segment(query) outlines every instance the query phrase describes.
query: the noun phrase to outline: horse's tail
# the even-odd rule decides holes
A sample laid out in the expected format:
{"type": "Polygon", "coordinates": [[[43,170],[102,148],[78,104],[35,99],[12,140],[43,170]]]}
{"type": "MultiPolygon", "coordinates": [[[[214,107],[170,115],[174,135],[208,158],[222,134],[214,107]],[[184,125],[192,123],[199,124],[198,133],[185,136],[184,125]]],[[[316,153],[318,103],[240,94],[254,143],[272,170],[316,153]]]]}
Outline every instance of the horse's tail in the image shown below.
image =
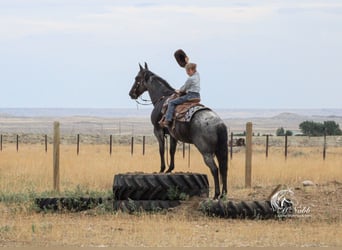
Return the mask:
{"type": "Polygon", "coordinates": [[[217,130],[218,141],[217,142],[215,154],[217,158],[219,164],[219,168],[221,179],[223,184],[223,188],[222,192],[228,193],[227,192],[227,182],[228,162],[228,143],[227,145],[228,137],[227,129],[226,124],[222,123],[218,125],[217,130]]]}

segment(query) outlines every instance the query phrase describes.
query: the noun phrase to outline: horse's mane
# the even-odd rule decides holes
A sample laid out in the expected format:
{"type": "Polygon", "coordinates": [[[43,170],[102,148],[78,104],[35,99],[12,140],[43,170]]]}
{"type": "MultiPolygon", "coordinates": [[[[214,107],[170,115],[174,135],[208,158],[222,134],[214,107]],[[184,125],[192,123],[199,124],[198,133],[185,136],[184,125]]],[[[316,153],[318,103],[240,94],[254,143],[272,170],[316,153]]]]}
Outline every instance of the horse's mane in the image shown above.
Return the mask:
{"type": "Polygon", "coordinates": [[[151,77],[154,77],[155,78],[164,85],[164,86],[173,91],[175,90],[168,82],[161,77],[150,71],[151,73],[151,77]]]}

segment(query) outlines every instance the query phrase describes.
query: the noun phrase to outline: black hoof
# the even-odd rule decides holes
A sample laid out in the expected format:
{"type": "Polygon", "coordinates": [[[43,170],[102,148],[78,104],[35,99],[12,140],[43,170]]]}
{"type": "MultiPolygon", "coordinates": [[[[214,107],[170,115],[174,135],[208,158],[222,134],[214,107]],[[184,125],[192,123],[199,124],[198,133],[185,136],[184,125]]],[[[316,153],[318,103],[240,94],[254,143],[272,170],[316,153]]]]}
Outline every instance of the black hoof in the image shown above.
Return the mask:
{"type": "Polygon", "coordinates": [[[223,199],[227,197],[227,193],[222,193],[219,197],[219,199],[223,199]]]}

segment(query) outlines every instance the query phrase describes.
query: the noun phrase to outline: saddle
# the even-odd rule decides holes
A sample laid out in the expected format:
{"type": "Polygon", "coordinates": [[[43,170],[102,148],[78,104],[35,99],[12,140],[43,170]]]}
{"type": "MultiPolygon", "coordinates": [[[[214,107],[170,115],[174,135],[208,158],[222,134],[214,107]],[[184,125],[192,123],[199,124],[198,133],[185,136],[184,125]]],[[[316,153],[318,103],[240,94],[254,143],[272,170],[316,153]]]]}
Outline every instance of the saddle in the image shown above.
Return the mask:
{"type": "MultiPolygon", "coordinates": [[[[175,111],[173,115],[173,121],[186,122],[190,122],[193,115],[198,111],[204,109],[209,109],[200,103],[200,98],[195,98],[190,100],[176,106],[175,111]]],[[[163,105],[161,112],[163,116],[162,120],[165,119],[165,115],[167,110],[169,101],[170,101],[179,97],[179,94],[175,93],[173,94],[167,98],[163,105]]]]}

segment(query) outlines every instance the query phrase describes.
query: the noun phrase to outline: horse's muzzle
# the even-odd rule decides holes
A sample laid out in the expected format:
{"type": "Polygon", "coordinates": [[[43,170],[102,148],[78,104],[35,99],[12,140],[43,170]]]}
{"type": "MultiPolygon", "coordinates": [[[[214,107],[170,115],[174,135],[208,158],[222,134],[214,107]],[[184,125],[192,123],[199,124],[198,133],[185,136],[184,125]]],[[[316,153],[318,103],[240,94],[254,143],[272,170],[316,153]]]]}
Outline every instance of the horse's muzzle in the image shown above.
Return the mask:
{"type": "Polygon", "coordinates": [[[138,98],[138,96],[133,92],[134,93],[130,92],[129,95],[131,98],[131,99],[135,99],[134,100],[138,98]]]}

